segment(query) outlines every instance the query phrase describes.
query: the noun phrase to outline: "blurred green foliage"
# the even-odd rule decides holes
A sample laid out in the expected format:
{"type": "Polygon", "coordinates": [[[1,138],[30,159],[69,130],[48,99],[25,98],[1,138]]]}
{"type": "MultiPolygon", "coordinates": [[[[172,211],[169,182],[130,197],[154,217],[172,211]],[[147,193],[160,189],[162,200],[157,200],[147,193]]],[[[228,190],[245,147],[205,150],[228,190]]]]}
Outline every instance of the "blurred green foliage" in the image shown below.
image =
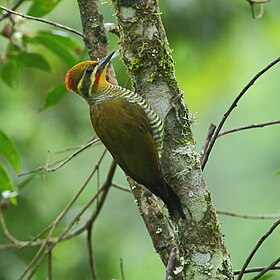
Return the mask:
{"type": "MultiPolygon", "coordinates": [[[[62,210],[79,188],[94,166],[102,151],[102,146],[85,151],[61,169],[53,173],[40,172],[35,175],[18,177],[16,173],[31,170],[45,164],[50,150],[50,161],[54,162],[62,157],[56,151],[68,147],[86,143],[93,135],[86,104],[73,94],[67,94],[63,84],[66,71],[77,62],[87,58],[81,38],[44,24],[15,17],[15,24],[13,33],[10,19],[0,21],[0,74],[0,190],[18,190],[17,205],[7,208],[4,213],[9,230],[17,239],[26,240],[48,226],[62,210]]],[[[202,145],[210,123],[217,123],[233,100],[253,75],[279,55],[280,51],[280,1],[274,0],[266,5],[263,18],[259,20],[252,19],[247,1],[222,1],[166,0],[161,2],[162,17],[176,64],[176,76],[181,89],[185,92],[185,101],[196,117],[196,123],[193,128],[197,141],[198,152],[202,145]]],[[[205,177],[217,209],[246,213],[279,213],[280,177],[276,175],[280,166],[280,127],[276,126],[240,132],[219,138],[214,148],[205,171],[205,177]]],[[[120,257],[123,261],[126,279],[164,279],[164,269],[154,250],[131,195],[112,188],[103,210],[93,229],[94,252],[99,279],[121,279],[120,257]]],[[[280,89],[280,66],[276,66],[261,78],[245,96],[227,122],[225,129],[253,123],[279,119],[280,89]]],[[[240,267],[256,242],[273,221],[245,220],[220,216],[222,227],[235,270],[240,267]]],[[[54,273],[57,279],[89,279],[89,271],[85,235],[61,244],[53,251],[54,273]]],[[[48,1],[35,0],[23,2],[18,11],[35,16],[44,16],[48,19],[81,30],[77,1],[48,1]]],[[[0,280],[17,279],[36,251],[35,247],[23,250],[0,250],[0,280]]],[[[279,229],[267,240],[253,260],[251,266],[267,265],[280,255],[279,229]]],[[[61,227],[65,225],[96,191],[97,177],[90,185],[62,222],[61,227]]],[[[127,85],[128,77],[120,60],[115,58],[114,65],[120,85],[127,85]]],[[[115,21],[110,5],[105,1],[101,6],[107,22],[115,21]]],[[[105,178],[110,159],[109,154],[100,168],[100,181],[105,178]]],[[[126,186],[125,177],[119,169],[114,180],[126,186]]],[[[45,279],[46,267],[42,266],[33,279],[45,279]]],[[[109,33],[110,49],[117,49],[117,38],[109,33]]],[[[270,272],[270,279],[279,279],[279,272],[270,272]]],[[[18,1],[0,1],[1,5],[12,5],[18,1]]],[[[8,242],[0,229],[0,243],[8,242]]]]}

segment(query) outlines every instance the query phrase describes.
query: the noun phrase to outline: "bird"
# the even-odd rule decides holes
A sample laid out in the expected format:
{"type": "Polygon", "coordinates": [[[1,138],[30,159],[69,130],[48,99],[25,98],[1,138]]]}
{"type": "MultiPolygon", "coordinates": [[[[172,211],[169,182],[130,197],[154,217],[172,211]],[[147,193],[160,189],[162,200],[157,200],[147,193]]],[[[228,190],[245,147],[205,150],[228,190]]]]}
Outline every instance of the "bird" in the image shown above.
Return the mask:
{"type": "Polygon", "coordinates": [[[77,64],[68,71],[65,78],[65,82],[67,90],[76,93],[80,96],[89,104],[91,121],[95,132],[125,174],[138,183],[144,186],[155,195],[161,199],[167,207],[170,216],[174,217],[176,211],[182,219],[186,219],[179,197],[165,179],[161,167],[161,156],[163,147],[164,129],[163,122],[159,116],[140,94],[120,86],[109,83],[107,79],[107,67],[111,60],[115,52],[110,52],[108,55],[97,61],[84,61],[77,64]]]}

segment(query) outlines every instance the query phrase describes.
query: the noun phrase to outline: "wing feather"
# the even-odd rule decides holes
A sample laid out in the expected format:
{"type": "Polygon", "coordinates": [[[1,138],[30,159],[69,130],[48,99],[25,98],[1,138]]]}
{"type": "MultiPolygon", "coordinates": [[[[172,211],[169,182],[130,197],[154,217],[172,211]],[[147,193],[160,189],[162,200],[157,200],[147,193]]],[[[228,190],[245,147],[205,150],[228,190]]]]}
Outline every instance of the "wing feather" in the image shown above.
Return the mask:
{"type": "Polygon", "coordinates": [[[107,148],[121,168],[123,169],[125,173],[139,183],[145,186],[157,195],[167,197],[168,193],[162,175],[157,149],[156,144],[153,138],[151,127],[145,113],[139,105],[135,102],[129,102],[123,98],[106,100],[100,104],[96,104],[91,107],[91,118],[93,126],[100,139],[107,148]]]}

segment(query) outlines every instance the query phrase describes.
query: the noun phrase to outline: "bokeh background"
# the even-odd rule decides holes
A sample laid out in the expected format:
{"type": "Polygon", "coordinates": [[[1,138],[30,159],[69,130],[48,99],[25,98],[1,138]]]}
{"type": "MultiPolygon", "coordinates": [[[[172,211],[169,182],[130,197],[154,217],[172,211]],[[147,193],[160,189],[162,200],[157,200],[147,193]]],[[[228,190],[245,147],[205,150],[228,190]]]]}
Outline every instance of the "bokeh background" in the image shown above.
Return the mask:
{"type": "MultiPolygon", "coordinates": [[[[200,151],[210,123],[217,124],[233,100],[251,77],[280,54],[280,1],[274,0],[266,4],[263,19],[253,20],[247,1],[228,1],[160,0],[162,17],[176,64],[176,76],[180,87],[184,94],[185,101],[196,120],[193,127],[197,143],[197,150],[200,151]]],[[[51,66],[51,71],[46,72],[26,67],[22,68],[14,86],[10,88],[0,79],[0,128],[13,139],[19,149],[22,161],[22,171],[28,171],[45,164],[49,150],[51,162],[61,158],[55,151],[68,147],[86,143],[93,135],[87,105],[79,97],[69,93],[55,106],[44,110],[44,101],[50,88],[62,82],[66,72],[72,65],[42,45],[29,45],[29,51],[43,54],[51,66]]],[[[244,131],[222,137],[217,141],[205,170],[205,177],[216,208],[241,213],[280,213],[280,177],[275,174],[280,168],[280,127],[276,125],[271,127],[244,131]]],[[[153,247],[133,199],[132,195],[112,188],[93,230],[94,250],[98,279],[121,279],[120,262],[122,258],[126,279],[141,280],[164,279],[164,268],[153,247]]],[[[101,145],[81,154],[55,173],[40,172],[20,193],[17,205],[9,208],[4,214],[10,231],[19,239],[24,240],[35,235],[50,224],[71,199],[93,168],[103,149],[101,145]]],[[[231,128],[280,118],[280,66],[276,66],[263,76],[245,95],[226,123],[225,128],[231,128]]],[[[273,220],[251,220],[219,216],[226,243],[235,269],[239,269],[255,244],[273,222],[273,220]]],[[[78,238],[59,244],[53,253],[55,279],[90,279],[85,235],[78,238]]],[[[33,248],[20,250],[13,249],[0,251],[0,280],[17,279],[37,250],[33,248]]],[[[73,0],[63,0],[46,18],[81,30],[81,26],[77,3],[73,0]]],[[[280,234],[279,229],[264,244],[249,266],[267,265],[280,255],[280,234]]],[[[96,191],[96,177],[60,225],[62,228],[96,191]]],[[[30,35],[37,30],[52,30],[50,26],[38,22],[24,21],[20,28],[25,33],[30,35]]],[[[120,59],[116,57],[114,64],[120,85],[129,85],[127,73],[120,59]]],[[[105,1],[101,5],[106,22],[116,22],[109,2],[105,1]]],[[[0,36],[0,67],[4,66],[8,39],[0,36]]],[[[102,180],[111,161],[110,156],[106,154],[106,161],[101,165],[100,174],[102,180]]],[[[114,181],[127,187],[125,176],[118,169],[114,181]]],[[[32,279],[45,279],[47,266],[43,266],[32,279]]],[[[117,38],[109,33],[110,49],[117,49],[117,38]]],[[[17,178],[12,169],[8,167],[16,186],[24,179],[17,178]]],[[[26,12],[31,4],[28,0],[18,11],[26,12]]],[[[68,35],[82,47],[82,40],[73,34],[68,35]]],[[[280,272],[272,272],[269,279],[280,279],[280,272]]],[[[0,242],[6,242],[0,229],[0,242]]],[[[0,26],[1,31],[7,21],[1,21],[0,26]]],[[[7,5],[7,1],[0,0],[0,5],[7,5]]]]}

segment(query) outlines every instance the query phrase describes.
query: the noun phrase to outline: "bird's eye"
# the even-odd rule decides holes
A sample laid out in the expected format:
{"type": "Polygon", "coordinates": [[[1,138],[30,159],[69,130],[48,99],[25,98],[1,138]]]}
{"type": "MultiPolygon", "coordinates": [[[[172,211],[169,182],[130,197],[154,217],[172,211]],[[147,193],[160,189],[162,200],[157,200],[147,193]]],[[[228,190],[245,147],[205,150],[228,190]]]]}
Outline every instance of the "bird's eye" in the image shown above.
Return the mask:
{"type": "Polygon", "coordinates": [[[93,71],[94,70],[93,67],[88,67],[86,70],[87,75],[88,74],[91,74],[93,71]]]}

